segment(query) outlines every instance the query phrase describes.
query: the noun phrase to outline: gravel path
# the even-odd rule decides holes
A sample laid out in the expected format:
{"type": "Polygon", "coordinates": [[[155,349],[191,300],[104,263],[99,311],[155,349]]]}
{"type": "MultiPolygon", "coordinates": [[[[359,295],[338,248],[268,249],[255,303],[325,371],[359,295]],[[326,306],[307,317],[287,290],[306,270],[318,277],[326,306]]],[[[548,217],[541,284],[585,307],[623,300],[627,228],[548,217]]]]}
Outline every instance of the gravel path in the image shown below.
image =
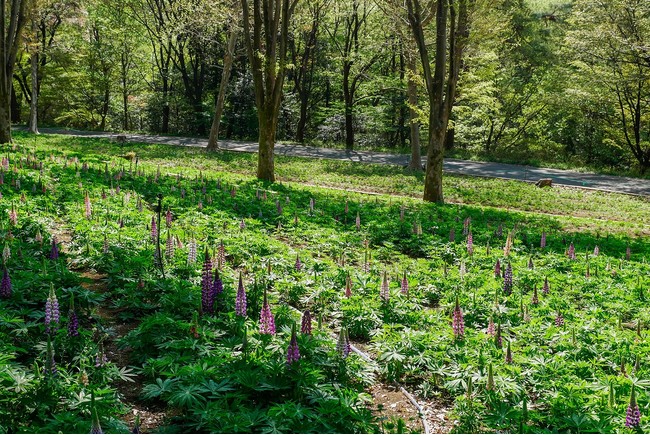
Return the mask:
{"type": "MultiPolygon", "coordinates": [[[[637,195],[650,196],[650,180],[546,168],[489,162],[479,162],[454,159],[444,159],[444,172],[475,176],[511,179],[523,181],[536,181],[542,178],[551,178],[555,184],[637,195]]],[[[313,147],[295,144],[276,144],[275,151],[276,155],[326,159],[378,164],[384,164],[406,166],[410,156],[405,155],[364,151],[349,151],[337,149],[313,147]]],[[[155,144],[163,144],[179,146],[207,147],[207,139],[201,138],[176,137],[153,135],[127,134],[127,141],[155,144]]],[[[67,134],[77,136],[115,139],[117,133],[101,132],[91,132],[42,128],[41,132],[47,134],[67,134]]],[[[236,141],[222,140],[219,148],[230,151],[255,153],[258,147],[257,143],[236,141]]]]}

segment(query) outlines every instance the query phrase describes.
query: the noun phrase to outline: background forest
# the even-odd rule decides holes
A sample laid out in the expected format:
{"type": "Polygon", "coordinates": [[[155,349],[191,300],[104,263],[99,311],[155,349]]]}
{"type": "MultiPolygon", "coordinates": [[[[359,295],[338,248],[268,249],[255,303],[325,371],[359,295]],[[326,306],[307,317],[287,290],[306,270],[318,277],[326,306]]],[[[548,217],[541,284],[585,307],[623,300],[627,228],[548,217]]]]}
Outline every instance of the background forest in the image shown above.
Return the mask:
{"type": "MultiPolygon", "coordinates": [[[[476,0],[471,10],[469,38],[462,63],[455,105],[445,143],[450,155],[562,166],[584,166],[604,170],[644,172],[650,167],[650,3],[642,0],[476,0]]],[[[253,81],[241,31],[241,7],[239,2],[212,0],[38,0],[29,14],[14,74],[12,113],[13,123],[28,123],[33,92],[37,93],[38,124],[73,128],[207,136],[210,130],[230,42],[234,42],[231,76],[226,89],[220,138],[258,140],[258,129],[253,81]]],[[[300,0],[290,23],[287,72],[277,134],[278,140],[361,149],[389,149],[405,151],[415,137],[427,138],[428,106],[417,49],[405,22],[393,14],[391,0],[300,0]]]]}

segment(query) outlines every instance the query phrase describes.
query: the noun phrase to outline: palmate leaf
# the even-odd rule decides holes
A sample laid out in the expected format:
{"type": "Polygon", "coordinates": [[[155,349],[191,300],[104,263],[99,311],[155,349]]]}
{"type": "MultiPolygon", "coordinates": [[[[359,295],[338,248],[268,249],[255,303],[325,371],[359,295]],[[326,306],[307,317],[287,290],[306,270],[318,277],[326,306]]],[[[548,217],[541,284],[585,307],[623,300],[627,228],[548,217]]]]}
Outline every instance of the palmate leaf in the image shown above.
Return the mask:
{"type": "Polygon", "coordinates": [[[155,384],[150,384],[146,385],[143,389],[143,395],[145,399],[149,399],[159,397],[164,394],[169,393],[173,390],[174,384],[178,382],[178,379],[174,378],[167,379],[163,380],[157,377],[155,384]]]}
{"type": "Polygon", "coordinates": [[[224,379],[218,383],[210,379],[205,381],[201,384],[200,393],[209,393],[209,399],[217,399],[223,397],[223,393],[229,392],[235,390],[235,386],[230,379],[224,379]]]}
{"type": "Polygon", "coordinates": [[[199,407],[207,400],[201,395],[201,386],[197,385],[184,385],[180,387],[169,396],[169,404],[173,406],[190,408],[199,407]]]}

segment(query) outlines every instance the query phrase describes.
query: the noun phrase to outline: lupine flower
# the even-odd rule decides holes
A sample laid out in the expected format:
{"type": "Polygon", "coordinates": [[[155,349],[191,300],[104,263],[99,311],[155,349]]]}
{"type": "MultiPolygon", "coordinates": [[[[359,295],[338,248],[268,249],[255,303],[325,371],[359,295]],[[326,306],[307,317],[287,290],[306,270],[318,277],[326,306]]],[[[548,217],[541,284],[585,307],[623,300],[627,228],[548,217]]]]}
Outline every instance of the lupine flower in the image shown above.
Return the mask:
{"type": "Polygon", "coordinates": [[[3,261],[6,265],[6,263],[9,259],[11,256],[11,252],[10,248],[8,244],[5,244],[2,254],[3,261]]]}
{"type": "Polygon", "coordinates": [[[223,283],[220,277],[219,271],[217,268],[215,271],[215,277],[212,286],[212,290],[213,298],[217,299],[216,298],[216,296],[223,293],[223,283]]]}
{"type": "Polygon", "coordinates": [[[296,327],[295,323],[292,327],[292,333],[290,343],[287,349],[287,365],[291,365],[296,362],[300,359],[300,353],[299,348],[297,342],[296,331],[296,327]]]}
{"type": "Polygon", "coordinates": [[[337,352],[345,359],[351,351],[351,347],[348,333],[346,328],[341,327],[336,347],[337,352]]]}
{"type": "Polygon", "coordinates": [[[540,248],[542,248],[542,249],[546,247],[546,233],[544,232],[542,232],[540,243],[540,248]]]}
{"type": "Polygon", "coordinates": [[[501,278],[501,266],[500,261],[501,260],[497,259],[494,269],[494,274],[495,278],[501,278]]]}
{"type": "Polygon", "coordinates": [[[599,256],[599,247],[597,244],[594,248],[593,255],[595,256],[599,256]]]}
{"type": "Polygon", "coordinates": [[[189,243],[188,244],[188,264],[192,265],[193,264],[195,263],[197,256],[197,245],[195,239],[191,239],[189,243]]]}
{"type": "Polygon", "coordinates": [[[35,239],[34,239],[37,243],[42,244],[43,238],[41,233],[40,230],[38,230],[35,236],[35,239]]]}
{"type": "Polygon", "coordinates": [[[558,310],[555,320],[555,323],[556,327],[560,327],[564,325],[564,319],[562,315],[560,310],[558,310]]]}
{"type": "Polygon", "coordinates": [[[534,269],[534,265],[532,260],[532,256],[531,258],[530,256],[528,264],[528,269],[530,270],[534,269]]]}
{"type": "Polygon", "coordinates": [[[512,247],[513,243],[513,234],[514,233],[510,232],[507,237],[506,242],[504,248],[504,256],[508,257],[512,247]]]}
{"type": "Polygon", "coordinates": [[[464,220],[463,233],[463,235],[468,235],[469,231],[469,226],[472,218],[468,217],[464,220]]]}
{"type": "Polygon", "coordinates": [[[151,237],[153,242],[155,243],[157,239],[158,233],[157,225],[155,216],[152,216],[151,221],[151,237]]]}
{"type": "Polygon", "coordinates": [[[105,353],[104,352],[102,348],[96,355],[95,362],[95,367],[102,367],[107,364],[108,364],[108,360],[105,353]]]}
{"type": "Polygon", "coordinates": [[[4,267],[4,269],[2,279],[0,283],[0,297],[3,298],[10,298],[12,293],[12,284],[6,267],[4,267]]]}
{"type": "Polygon", "coordinates": [[[59,305],[58,300],[55,293],[53,284],[51,284],[49,295],[46,301],[45,310],[45,316],[46,334],[55,333],[59,323],[59,305]]]}
{"type": "Polygon", "coordinates": [[[85,215],[86,219],[90,220],[92,216],[92,209],[88,191],[85,192],[85,197],[84,201],[85,205],[85,215]]]}
{"type": "Polygon", "coordinates": [[[301,323],[301,334],[306,335],[311,335],[312,333],[312,318],[311,314],[309,310],[305,310],[302,316],[301,323]]]}
{"type": "Polygon", "coordinates": [[[17,224],[17,213],[15,209],[13,202],[11,208],[11,209],[9,212],[9,220],[11,224],[11,225],[16,226],[17,224]]]}
{"type": "Polygon", "coordinates": [[[455,241],[455,229],[453,228],[450,229],[449,238],[449,242],[452,243],[455,241]]]}
{"type": "Polygon", "coordinates": [[[78,329],[79,327],[78,318],[75,310],[74,301],[74,295],[72,292],[70,299],[70,304],[68,320],[68,337],[74,337],[79,335],[78,329]]]}
{"type": "Polygon", "coordinates": [[[170,209],[168,207],[165,218],[167,227],[170,228],[172,223],[172,213],[170,209]]]}
{"type": "Polygon", "coordinates": [[[473,255],[473,238],[471,230],[470,230],[467,236],[467,250],[469,256],[473,255]]]}
{"type": "Polygon", "coordinates": [[[276,200],[276,206],[277,214],[280,215],[281,215],[283,210],[282,207],[282,206],[279,200],[276,200]]]}
{"type": "Polygon", "coordinates": [[[505,359],[506,364],[512,364],[513,362],[512,354],[511,350],[511,346],[510,341],[508,341],[507,348],[506,352],[505,359]]]}
{"type": "Polygon", "coordinates": [[[202,312],[205,314],[212,314],[214,311],[214,301],[212,297],[212,289],[213,285],[212,280],[212,262],[209,253],[206,248],[203,268],[202,281],[202,312]]]}
{"type": "Polygon", "coordinates": [[[310,214],[313,214],[314,210],[314,199],[312,198],[310,198],[310,205],[309,203],[310,214]]]}
{"type": "Polygon", "coordinates": [[[535,285],[534,288],[533,297],[532,295],[531,303],[534,305],[538,305],[539,303],[538,293],[537,289],[537,285],[535,285]]]}
{"type": "Polygon", "coordinates": [[[265,288],[264,294],[263,305],[260,315],[260,319],[259,323],[260,327],[260,333],[263,334],[274,335],[276,332],[274,317],[269,306],[267,298],[267,293],[265,288]]]}
{"type": "Polygon", "coordinates": [[[302,268],[302,264],[300,260],[298,253],[296,256],[295,266],[295,270],[299,272],[300,272],[302,268]]]}
{"type": "Polygon", "coordinates": [[[567,252],[567,257],[568,255],[569,259],[574,260],[576,259],[575,250],[575,248],[573,242],[571,242],[567,252]]]}
{"type": "Polygon", "coordinates": [[[545,276],[545,280],[544,285],[542,291],[544,295],[548,295],[548,294],[550,290],[550,287],[547,276],[546,278],[545,276]]]}
{"type": "Polygon", "coordinates": [[[389,285],[386,272],[384,272],[380,291],[380,297],[383,302],[388,302],[390,298],[389,287],[389,285]]]}
{"type": "Polygon", "coordinates": [[[233,186],[230,192],[230,195],[233,199],[236,195],[236,188],[237,187],[233,186]]]}
{"type": "Polygon", "coordinates": [[[362,266],[362,270],[364,273],[368,273],[370,271],[369,260],[369,254],[367,250],[366,249],[364,256],[364,261],[362,266]]]}
{"type": "Polygon", "coordinates": [[[502,224],[500,222],[499,225],[497,229],[496,236],[501,239],[503,232],[502,224]]]}
{"type": "Polygon", "coordinates": [[[406,271],[404,271],[403,276],[401,283],[401,293],[405,295],[408,295],[409,289],[409,285],[407,277],[406,271]]]}
{"type": "Polygon", "coordinates": [[[221,268],[225,263],[226,254],[225,251],[225,247],[223,243],[223,241],[221,241],[218,248],[217,253],[217,263],[219,268],[221,268]]]}
{"type": "Polygon", "coordinates": [[[55,260],[57,260],[59,256],[59,252],[58,247],[57,240],[56,236],[52,236],[52,244],[50,254],[50,259],[55,260]]]}
{"type": "Polygon", "coordinates": [[[495,342],[495,346],[500,349],[502,348],[502,341],[501,326],[500,321],[497,325],[496,332],[494,336],[495,342]]]}
{"type": "Polygon", "coordinates": [[[524,322],[529,323],[531,319],[530,312],[528,308],[529,307],[524,307],[524,313],[523,318],[524,322]]]}
{"type": "Polygon", "coordinates": [[[509,296],[512,292],[513,282],[513,278],[512,267],[510,263],[509,262],[505,270],[504,278],[503,291],[506,296],[509,296]]]}
{"type": "Polygon", "coordinates": [[[486,385],[486,389],[487,391],[491,391],[495,389],[494,377],[493,372],[493,366],[491,362],[488,367],[488,376],[486,385]]]}
{"type": "Polygon", "coordinates": [[[638,428],[640,425],[640,420],[641,416],[639,408],[636,399],[635,388],[633,384],[631,391],[630,400],[626,413],[625,427],[630,428],[638,428]]]}
{"type": "Polygon", "coordinates": [[[590,270],[589,263],[587,263],[585,274],[585,278],[590,278],[590,270]]]}
{"type": "Polygon", "coordinates": [[[360,221],[360,216],[359,212],[357,212],[356,221],[355,219],[356,230],[359,231],[360,229],[361,219],[360,221]]]}
{"type": "Polygon", "coordinates": [[[349,275],[349,273],[346,277],[345,296],[347,298],[351,297],[351,279],[349,275]]]}
{"type": "Polygon", "coordinates": [[[174,243],[174,237],[170,235],[170,233],[168,229],[167,234],[165,256],[168,262],[169,262],[173,259],[174,253],[175,244],[174,243]]]}
{"type": "Polygon", "coordinates": [[[490,317],[487,329],[487,331],[486,331],[489,336],[494,336],[495,334],[495,325],[492,317],[490,317]]]}
{"type": "Polygon", "coordinates": [[[464,260],[462,260],[460,264],[459,270],[459,274],[462,281],[463,280],[466,273],[466,264],[464,260]]]}
{"type": "MultiPolygon", "coordinates": [[[[629,244],[626,248],[626,260],[629,261],[631,257],[631,250],[629,244]]],[[[15,223],[14,224],[15,226],[15,223]]]]}
{"type": "Polygon", "coordinates": [[[240,271],[239,277],[238,290],[236,296],[235,307],[235,311],[237,315],[242,317],[246,317],[247,306],[247,302],[245,289],[243,283],[241,272],[240,271]]]}
{"type": "Polygon", "coordinates": [[[456,296],[456,300],[455,307],[453,312],[452,321],[452,327],[455,338],[459,340],[463,339],[465,326],[464,324],[464,320],[461,308],[460,308],[458,296],[456,296]]]}

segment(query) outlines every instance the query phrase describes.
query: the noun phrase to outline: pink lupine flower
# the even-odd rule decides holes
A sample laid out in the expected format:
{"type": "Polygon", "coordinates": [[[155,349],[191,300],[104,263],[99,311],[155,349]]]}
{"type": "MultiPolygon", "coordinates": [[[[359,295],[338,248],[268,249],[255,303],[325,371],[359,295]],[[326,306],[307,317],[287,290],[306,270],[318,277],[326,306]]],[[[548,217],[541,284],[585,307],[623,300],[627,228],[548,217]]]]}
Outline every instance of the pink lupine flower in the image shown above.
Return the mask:
{"type": "Polygon", "coordinates": [[[407,276],[406,271],[404,271],[402,280],[401,281],[401,293],[405,295],[408,295],[409,289],[409,285],[407,276]]]}
{"type": "Polygon", "coordinates": [[[639,408],[636,400],[635,387],[633,384],[631,391],[630,400],[626,413],[625,426],[628,428],[632,428],[637,429],[640,425],[640,420],[641,416],[639,408]]]}
{"type": "Polygon", "coordinates": [[[261,334],[275,335],[276,331],[275,322],[274,317],[269,306],[267,298],[267,293],[265,288],[264,296],[263,305],[260,315],[260,319],[259,324],[261,334]]]}
{"type": "Polygon", "coordinates": [[[501,278],[501,266],[500,261],[501,260],[497,259],[494,269],[494,274],[495,278],[501,278]]]}
{"type": "Polygon", "coordinates": [[[153,242],[155,243],[157,239],[158,234],[158,230],[155,216],[152,216],[151,221],[151,237],[153,242]]]}
{"type": "Polygon", "coordinates": [[[548,295],[548,294],[550,290],[550,287],[547,276],[545,279],[544,285],[542,291],[544,295],[548,295]]]}
{"type": "Polygon", "coordinates": [[[311,335],[312,333],[312,317],[310,311],[311,310],[305,310],[302,316],[301,323],[301,333],[304,335],[311,335]]]}
{"type": "Polygon", "coordinates": [[[459,304],[458,295],[456,298],[456,302],[452,318],[452,328],[456,339],[461,340],[464,335],[464,330],[465,328],[463,314],[459,304]]]}
{"type": "Polygon", "coordinates": [[[542,249],[546,247],[546,233],[544,232],[542,232],[540,243],[540,248],[542,248],[542,249]]]}
{"type": "Polygon", "coordinates": [[[571,242],[567,252],[567,257],[568,255],[569,259],[574,260],[576,259],[575,250],[575,248],[573,242],[571,242]]]}
{"type": "Polygon", "coordinates": [[[467,236],[467,249],[468,255],[472,256],[473,254],[473,238],[471,230],[470,230],[467,236]]]}
{"type": "Polygon", "coordinates": [[[246,317],[247,306],[247,302],[246,293],[243,283],[241,272],[240,271],[239,278],[238,290],[236,295],[235,308],[236,315],[242,317],[246,317]]]}
{"type": "Polygon", "coordinates": [[[495,325],[492,317],[490,317],[486,333],[490,336],[494,336],[495,334],[495,325]]]}
{"type": "Polygon", "coordinates": [[[383,273],[383,278],[380,291],[380,297],[383,302],[388,302],[390,298],[389,287],[389,285],[386,272],[383,273]]]}

